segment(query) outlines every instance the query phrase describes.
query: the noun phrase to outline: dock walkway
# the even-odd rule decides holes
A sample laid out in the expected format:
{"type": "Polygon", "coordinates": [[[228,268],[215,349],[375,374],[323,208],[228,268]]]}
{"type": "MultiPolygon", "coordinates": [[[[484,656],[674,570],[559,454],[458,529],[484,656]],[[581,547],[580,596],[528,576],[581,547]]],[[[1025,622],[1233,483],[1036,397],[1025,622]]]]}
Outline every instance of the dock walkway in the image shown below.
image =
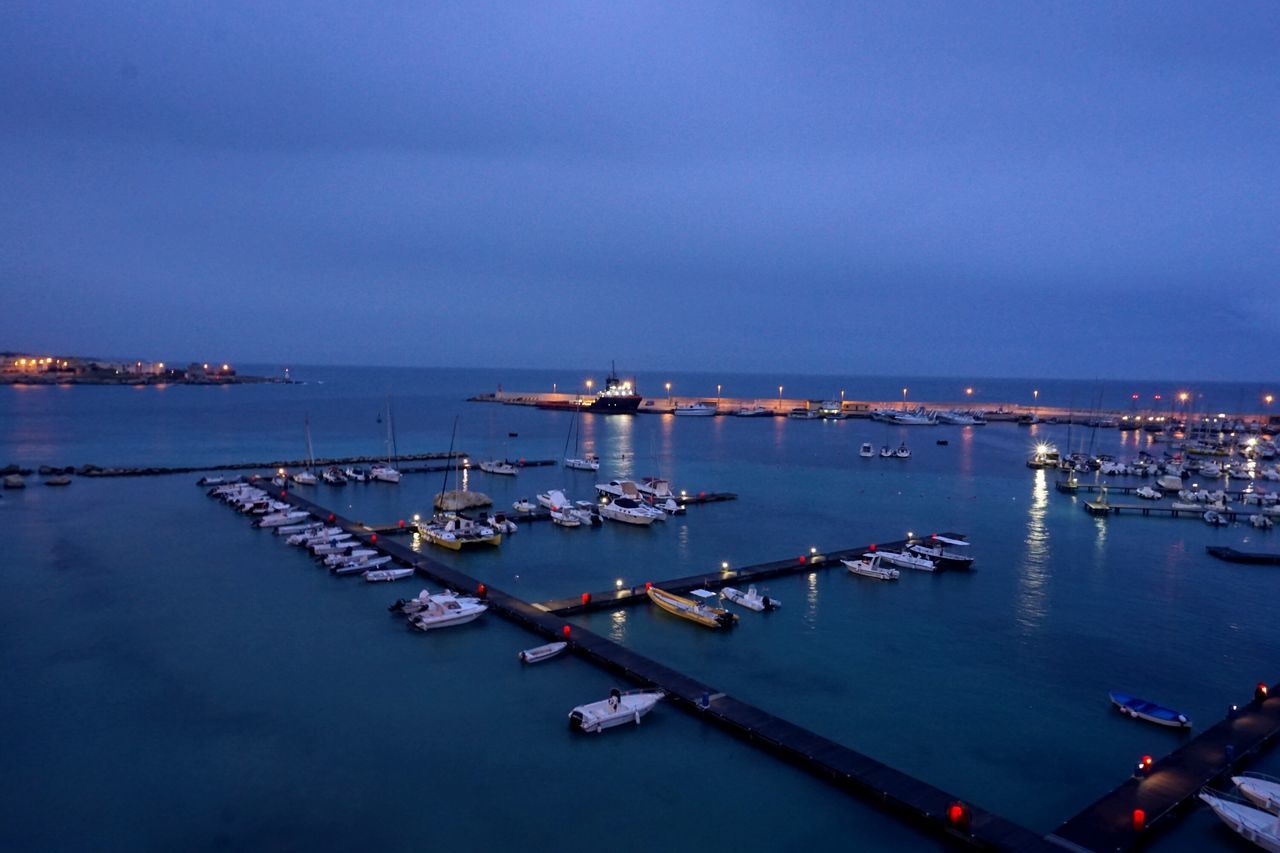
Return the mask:
{"type": "Polygon", "coordinates": [[[378,537],[360,525],[296,494],[288,493],[286,500],[332,522],[437,583],[453,589],[481,594],[492,611],[545,638],[567,640],[575,653],[596,664],[642,684],[665,691],[674,704],[698,715],[749,743],[778,756],[931,833],[977,849],[1044,852],[1060,850],[1039,835],[996,814],[968,804],[961,805],[958,797],[822,736],[733,697],[583,627],[566,624],[560,615],[483,584],[478,579],[417,553],[402,543],[378,537]]]}

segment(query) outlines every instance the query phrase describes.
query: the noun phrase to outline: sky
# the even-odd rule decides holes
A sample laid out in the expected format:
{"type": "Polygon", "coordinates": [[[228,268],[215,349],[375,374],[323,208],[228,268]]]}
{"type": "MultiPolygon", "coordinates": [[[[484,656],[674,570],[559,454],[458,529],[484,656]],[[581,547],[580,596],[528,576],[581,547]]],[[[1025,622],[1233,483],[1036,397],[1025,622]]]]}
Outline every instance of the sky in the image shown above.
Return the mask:
{"type": "Polygon", "coordinates": [[[1280,297],[1280,3],[734,3],[64,2],[0,4],[0,348],[175,361],[578,368],[616,361],[627,368],[811,373],[1275,380],[1280,297]]]}

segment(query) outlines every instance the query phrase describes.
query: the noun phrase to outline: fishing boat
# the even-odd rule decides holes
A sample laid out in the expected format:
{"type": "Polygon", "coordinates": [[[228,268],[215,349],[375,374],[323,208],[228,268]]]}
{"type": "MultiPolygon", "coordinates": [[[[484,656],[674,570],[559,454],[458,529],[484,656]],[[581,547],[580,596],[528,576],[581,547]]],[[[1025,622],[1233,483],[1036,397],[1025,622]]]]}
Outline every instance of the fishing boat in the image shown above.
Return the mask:
{"type": "Polygon", "coordinates": [[[859,454],[862,458],[872,458],[875,454],[875,452],[872,444],[868,442],[864,442],[861,446],[859,454]]]}
{"type": "Polygon", "coordinates": [[[696,598],[687,598],[667,592],[656,587],[648,587],[647,592],[648,597],[661,608],[671,613],[710,628],[725,628],[736,624],[738,617],[726,610],[709,604],[707,599],[716,599],[716,594],[705,590],[695,590],[690,593],[696,598]]]}
{"type": "Polygon", "coordinates": [[[661,690],[642,690],[622,692],[614,688],[607,699],[577,706],[569,713],[569,724],[571,729],[587,733],[598,733],[606,729],[630,723],[639,725],[642,717],[650,711],[666,694],[661,690]]]}
{"type": "Polygon", "coordinates": [[[938,569],[937,564],[930,558],[908,551],[900,551],[884,550],[875,552],[885,562],[898,567],[933,572],[938,569]]]}
{"type": "Polygon", "coordinates": [[[861,560],[840,560],[850,573],[882,580],[897,580],[900,575],[899,570],[890,566],[884,566],[881,561],[881,555],[877,553],[866,553],[861,560]]]}
{"type": "Polygon", "coordinates": [[[543,661],[557,656],[568,648],[568,642],[553,642],[544,645],[520,651],[517,658],[523,663],[529,664],[543,661]]]}
{"type": "MultiPolygon", "coordinates": [[[[616,521],[639,526],[647,526],[657,519],[650,508],[643,506],[638,500],[620,497],[598,507],[599,515],[612,521],[616,521]]],[[[657,515],[665,517],[659,510],[657,515]]]]}
{"type": "Polygon", "coordinates": [[[1280,853],[1280,822],[1275,815],[1242,802],[1227,798],[1206,788],[1199,793],[1199,799],[1206,803],[1220,820],[1243,838],[1272,853],[1280,853]]]}
{"type": "Polygon", "coordinates": [[[364,574],[364,578],[366,582],[389,582],[414,576],[415,571],[411,568],[397,568],[395,569],[365,570],[364,574]]]}
{"type": "Polygon", "coordinates": [[[758,612],[772,610],[781,606],[781,602],[771,596],[759,594],[754,586],[750,586],[745,593],[733,587],[724,587],[721,592],[725,598],[739,605],[758,612]]]}
{"type": "Polygon", "coordinates": [[[424,631],[464,624],[474,620],[488,609],[477,597],[459,597],[449,590],[441,593],[428,595],[425,601],[410,616],[409,623],[415,630],[424,631]]]}
{"type": "Polygon", "coordinates": [[[1122,713],[1135,719],[1140,719],[1167,727],[1180,728],[1191,728],[1191,722],[1185,715],[1173,709],[1119,692],[1113,691],[1108,695],[1111,703],[1122,713]]]}
{"type": "Polygon", "coordinates": [[[713,404],[706,402],[695,402],[695,403],[684,405],[677,405],[672,412],[676,416],[701,417],[711,417],[717,415],[717,407],[713,404]]]}
{"type": "Polygon", "coordinates": [[[908,546],[909,550],[918,555],[923,556],[935,562],[940,569],[968,569],[972,567],[974,557],[967,552],[955,549],[969,547],[970,543],[964,540],[954,539],[934,534],[923,542],[915,542],[908,546]]]}

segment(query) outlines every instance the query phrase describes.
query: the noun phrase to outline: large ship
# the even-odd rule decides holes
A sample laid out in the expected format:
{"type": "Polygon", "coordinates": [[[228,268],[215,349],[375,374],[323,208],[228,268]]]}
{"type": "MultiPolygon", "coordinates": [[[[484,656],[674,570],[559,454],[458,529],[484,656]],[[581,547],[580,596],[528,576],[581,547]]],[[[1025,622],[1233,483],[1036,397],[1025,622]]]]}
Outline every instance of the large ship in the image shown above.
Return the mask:
{"type": "Polygon", "coordinates": [[[633,382],[629,380],[623,380],[617,376],[615,367],[611,361],[611,370],[606,380],[605,387],[591,403],[583,406],[583,411],[604,414],[630,414],[636,412],[643,398],[637,394],[633,382]]]}

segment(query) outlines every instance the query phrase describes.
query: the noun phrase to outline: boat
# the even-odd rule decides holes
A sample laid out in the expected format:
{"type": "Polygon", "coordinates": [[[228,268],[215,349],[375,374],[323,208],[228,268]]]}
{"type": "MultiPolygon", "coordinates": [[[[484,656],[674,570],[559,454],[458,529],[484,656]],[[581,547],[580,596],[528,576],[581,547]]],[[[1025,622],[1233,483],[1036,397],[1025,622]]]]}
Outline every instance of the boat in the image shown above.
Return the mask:
{"type": "Polygon", "coordinates": [[[909,550],[936,563],[939,569],[968,569],[972,567],[974,556],[964,551],[954,550],[958,548],[968,548],[971,544],[966,541],[942,536],[935,534],[923,542],[914,542],[908,546],[909,550]]]}
{"type": "Polygon", "coordinates": [[[673,410],[674,416],[705,417],[709,417],[717,415],[717,407],[713,404],[703,401],[685,405],[677,405],[673,410]]]}
{"type": "Polygon", "coordinates": [[[44,485],[49,486],[66,486],[71,484],[71,477],[64,475],[55,475],[44,480],[44,485]]]}
{"type": "Polygon", "coordinates": [[[875,452],[872,444],[868,442],[864,442],[861,446],[859,454],[862,458],[872,458],[875,454],[875,452]]]}
{"type": "Polygon", "coordinates": [[[220,476],[203,476],[197,482],[197,486],[207,486],[207,487],[224,485],[236,482],[235,478],[220,476]]]}
{"type": "Polygon", "coordinates": [[[294,473],[291,477],[294,483],[300,485],[315,485],[318,481],[316,476],[308,470],[304,470],[294,473]]]}
{"type": "Polygon", "coordinates": [[[537,508],[535,504],[528,501],[526,497],[513,502],[513,510],[518,513],[525,514],[530,514],[536,511],[537,508]]]}
{"type": "Polygon", "coordinates": [[[577,515],[577,511],[572,509],[565,509],[553,508],[550,512],[550,516],[553,523],[559,526],[570,528],[578,527],[583,523],[581,518],[577,515]]]}
{"type": "Polygon", "coordinates": [[[768,595],[760,595],[752,584],[745,593],[733,587],[724,587],[721,592],[724,598],[739,605],[758,612],[765,611],[770,611],[781,606],[781,601],[768,595]]]}
{"type": "Polygon", "coordinates": [[[773,412],[765,407],[756,405],[749,407],[741,407],[734,412],[734,416],[739,417],[763,417],[772,416],[773,412]]]}
{"type": "Polygon", "coordinates": [[[1241,551],[1233,548],[1221,546],[1206,546],[1206,552],[1215,558],[1229,562],[1264,565],[1280,565],[1280,553],[1254,552],[1241,551]]]}
{"type": "Polygon", "coordinates": [[[936,425],[937,421],[935,417],[930,413],[921,408],[911,411],[901,411],[895,412],[891,422],[897,425],[936,425]]]}
{"type": "Polygon", "coordinates": [[[1232,777],[1232,781],[1236,786],[1236,790],[1253,804],[1275,815],[1280,815],[1280,779],[1263,774],[1252,772],[1247,772],[1239,776],[1232,777]]]}
{"type": "Polygon", "coordinates": [[[942,424],[953,425],[978,425],[978,419],[973,415],[969,413],[956,410],[943,410],[935,413],[936,421],[942,424]]]}
{"type": "Polygon", "coordinates": [[[329,467],[322,472],[321,479],[327,484],[337,486],[346,485],[347,479],[343,473],[335,467],[329,467]]]}
{"type": "Polygon", "coordinates": [[[806,420],[810,420],[819,419],[820,415],[817,409],[805,407],[796,407],[790,410],[787,416],[789,419],[806,420]]]}
{"type": "Polygon", "coordinates": [[[304,415],[304,425],[307,449],[307,459],[305,469],[292,475],[292,478],[295,483],[301,485],[315,485],[317,482],[317,478],[312,471],[314,464],[314,457],[311,436],[309,426],[309,416],[304,415]]]}
{"type": "Polygon", "coordinates": [[[880,458],[893,458],[895,452],[887,445],[883,445],[879,452],[880,458]]]}
{"type": "Polygon", "coordinates": [[[518,659],[523,663],[529,664],[543,661],[557,656],[568,648],[568,643],[562,641],[549,643],[541,646],[523,650],[518,653],[518,659]]]}
{"type": "Polygon", "coordinates": [[[569,714],[569,724],[571,729],[587,733],[598,733],[606,729],[630,723],[640,724],[641,718],[650,711],[666,694],[661,690],[642,690],[622,692],[614,688],[607,699],[574,707],[569,714]]]}
{"type": "Polygon", "coordinates": [[[1140,498],[1148,500],[1160,500],[1163,496],[1160,491],[1149,486],[1144,486],[1135,490],[1134,494],[1140,498]]]}
{"type": "Polygon", "coordinates": [[[876,551],[875,553],[882,557],[883,561],[898,567],[933,572],[938,569],[937,564],[932,560],[924,556],[906,551],[889,551],[876,551]]]}
{"type": "Polygon", "coordinates": [[[596,414],[635,414],[643,399],[636,391],[632,381],[620,379],[616,373],[616,368],[611,362],[611,370],[606,380],[605,387],[589,405],[581,406],[581,410],[596,414]]]}
{"type": "Polygon", "coordinates": [[[1269,516],[1262,514],[1254,514],[1249,516],[1249,522],[1254,528],[1268,530],[1273,528],[1275,523],[1269,516]]]}
{"type": "Polygon", "coordinates": [[[907,459],[911,458],[911,451],[903,442],[894,453],[894,458],[907,459]]]}
{"type": "Polygon", "coordinates": [[[292,535],[305,532],[310,533],[318,532],[322,528],[322,523],[318,521],[311,521],[297,524],[281,526],[274,528],[273,532],[277,535],[291,536],[292,535]]]}
{"type": "Polygon", "coordinates": [[[300,523],[311,516],[309,512],[298,510],[277,512],[272,514],[264,515],[255,522],[255,526],[262,528],[277,528],[300,523]]]}
{"type": "Polygon", "coordinates": [[[724,609],[710,605],[707,600],[716,598],[715,594],[706,590],[695,590],[690,593],[696,598],[687,598],[667,592],[656,587],[648,587],[647,596],[657,605],[668,612],[710,628],[721,628],[730,627],[737,623],[738,617],[724,609]]]}
{"type": "Polygon", "coordinates": [[[1266,811],[1236,800],[1229,799],[1206,788],[1200,791],[1199,798],[1206,803],[1220,820],[1243,838],[1271,853],[1280,853],[1280,823],[1275,816],[1266,811]]]}
{"type": "Polygon", "coordinates": [[[3,480],[3,488],[8,489],[20,489],[25,488],[25,483],[21,475],[17,474],[11,474],[5,476],[3,480]]]}
{"type": "Polygon", "coordinates": [[[1205,522],[1212,526],[1225,526],[1230,523],[1224,516],[1217,511],[1213,510],[1209,510],[1204,512],[1202,517],[1205,522]]]}
{"type": "Polygon", "coordinates": [[[1182,489],[1182,480],[1180,476],[1168,474],[1157,477],[1156,483],[1157,487],[1165,491],[1175,492],[1182,489]]]}
{"type": "Polygon", "coordinates": [[[677,497],[670,487],[669,480],[653,477],[643,477],[640,483],[635,484],[636,490],[643,496],[651,499],[656,503],[673,500],[677,497]]]}
{"type": "Polygon", "coordinates": [[[611,520],[641,526],[648,526],[657,518],[637,500],[630,498],[616,498],[611,501],[598,507],[599,516],[611,520]]]}
{"type": "Polygon", "coordinates": [[[599,471],[600,463],[598,457],[593,455],[589,455],[581,458],[566,458],[564,462],[565,467],[576,470],[595,471],[599,471]]]}
{"type": "Polygon", "coordinates": [[[437,513],[429,523],[415,521],[414,525],[421,535],[433,544],[455,551],[468,547],[479,545],[500,546],[502,539],[502,533],[475,520],[453,513],[437,513]]]}
{"type": "Polygon", "coordinates": [[[635,482],[628,480],[612,480],[607,483],[597,483],[595,488],[600,497],[624,497],[639,501],[642,497],[639,489],[635,482]]]}
{"type": "Polygon", "coordinates": [[[411,568],[397,568],[395,569],[367,570],[364,573],[364,578],[366,582],[389,582],[414,576],[415,571],[411,568]]]}
{"type": "Polygon", "coordinates": [[[821,402],[818,407],[819,417],[823,419],[832,420],[843,420],[848,418],[848,414],[843,409],[843,405],[842,401],[827,400],[821,402]]]}
{"type": "Polygon", "coordinates": [[[364,469],[349,466],[343,469],[343,473],[347,480],[354,482],[365,482],[368,476],[364,469]]]}
{"type": "Polygon", "coordinates": [[[364,574],[369,571],[391,562],[392,557],[384,555],[379,557],[362,558],[348,558],[338,563],[328,566],[331,573],[341,576],[356,574],[364,574]]]}
{"type": "Polygon", "coordinates": [[[481,603],[480,599],[472,597],[459,597],[450,590],[441,593],[429,595],[422,601],[409,618],[410,626],[419,631],[424,631],[464,624],[474,620],[487,610],[487,605],[481,603]]]}
{"type": "Polygon", "coordinates": [[[881,554],[869,552],[863,555],[861,560],[840,560],[851,573],[882,580],[897,580],[900,575],[899,570],[890,566],[884,566],[881,561],[881,554]]]}
{"type": "Polygon", "coordinates": [[[488,473],[501,475],[516,476],[519,472],[517,467],[506,461],[494,460],[485,460],[477,464],[481,471],[488,473]]]}
{"type": "Polygon", "coordinates": [[[1180,728],[1191,728],[1191,722],[1185,715],[1173,709],[1119,692],[1113,690],[1109,695],[1110,702],[1122,713],[1135,719],[1140,719],[1167,727],[1180,728]]]}
{"type": "MultiPolygon", "coordinates": [[[[385,482],[391,484],[398,484],[401,479],[401,472],[394,467],[393,461],[398,454],[395,440],[394,425],[389,397],[386,402],[386,428],[385,446],[387,457],[386,463],[376,463],[370,466],[369,479],[373,481],[385,482]]],[[[383,420],[380,415],[379,421],[383,420]]]]}
{"type": "Polygon", "coordinates": [[[486,514],[482,520],[484,525],[493,528],[503,534],[514,534],[519,531],[517,524],[513,521],[507,518],[504,513],[498,513],[494,514],[486,514]]]}

